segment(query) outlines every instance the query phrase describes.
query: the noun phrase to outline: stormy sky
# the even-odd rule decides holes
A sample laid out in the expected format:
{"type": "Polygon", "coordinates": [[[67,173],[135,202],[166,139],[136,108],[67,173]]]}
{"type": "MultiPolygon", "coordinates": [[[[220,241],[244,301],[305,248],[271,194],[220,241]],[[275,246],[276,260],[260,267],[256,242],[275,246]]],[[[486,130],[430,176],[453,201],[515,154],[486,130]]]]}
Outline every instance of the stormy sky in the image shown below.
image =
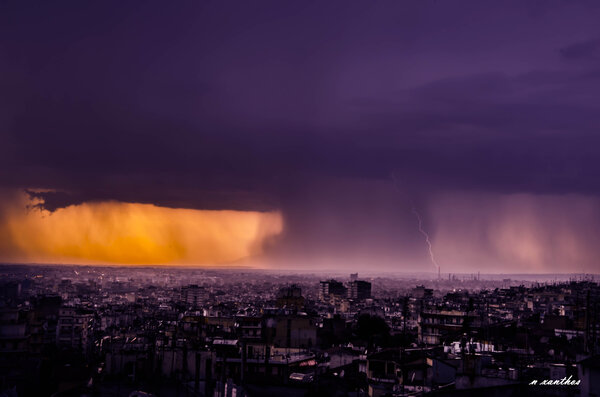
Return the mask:
{"type": "Polygon", "coordinates": [[[419,213],[442,272],[598,272],[600,268],[600,160],[600,4],[595,1],[454,1],[425,0],[378,2],[215,2],[1,2],[0,11],[0,261],[109,262],[116,233],[121,251],[128,241],[152,240],[153,247],[177,247],[180,257],[161,256],[149,248],[147,257],[120,257],[112,262],[209,264],[232,263],[273,268],[403,271],[436,271],[413,209],[419,213]],[[170,231],[166,244],[161,237],[141,235],[139,223],[170,231]],[[80,236],[98,236],[92,257],[78,249],[80,236]],[[61,249],[52,249],[45,239],[51,229],[59,236],[61,249]],[[203,255],[215,247],[227,255],[203,255]],[[216,244],[212,239],[214,227],[220,230],[216,244]],[[184,210],[194,211],[191,222],[184,210]]]}

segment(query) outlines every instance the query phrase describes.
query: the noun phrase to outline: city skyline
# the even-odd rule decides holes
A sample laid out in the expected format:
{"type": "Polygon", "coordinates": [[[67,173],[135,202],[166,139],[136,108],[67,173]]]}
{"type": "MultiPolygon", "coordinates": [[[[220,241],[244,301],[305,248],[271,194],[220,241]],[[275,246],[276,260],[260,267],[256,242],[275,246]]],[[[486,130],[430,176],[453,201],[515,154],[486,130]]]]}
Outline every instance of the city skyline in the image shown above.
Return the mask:
{"type": "Polygon", "coordinates": [[[600,349],[598,325],[600,288],[593,275],[562,277],[515,275],[507,277],[476,274],[441,278],[419,275],[403,277],[396,274],[369,276],[363,273],[314,274],[232,269],[212,269],[76,266],[0,265],[0,368],[3,394],[23,396],[168,396],[223,397],[234,393],[242,397],[311,396],[383,397],[486,395],[593,396],[600,385],[596,372],[600,349]]]}

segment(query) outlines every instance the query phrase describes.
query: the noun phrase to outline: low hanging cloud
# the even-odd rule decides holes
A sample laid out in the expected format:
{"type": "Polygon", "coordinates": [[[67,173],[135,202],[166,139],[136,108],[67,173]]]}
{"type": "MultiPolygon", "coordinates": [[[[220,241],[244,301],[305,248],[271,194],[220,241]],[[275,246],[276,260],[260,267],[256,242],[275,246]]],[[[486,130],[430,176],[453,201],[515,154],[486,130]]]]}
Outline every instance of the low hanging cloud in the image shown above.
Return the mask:
{"type": "Polygon", "coordinates": [[[283,222],[279,212],[179,209],[162,207],[150,204],[126,203],[113,201],[84,203],[60,208],[52,212],[43,207],[43,201],[22,192],[11,192],[0,195],[0,261],[9,262],[93,264],[180,265],[217,265],[241,260],[261,253],[264,244],[282,232],[283,222]]]}

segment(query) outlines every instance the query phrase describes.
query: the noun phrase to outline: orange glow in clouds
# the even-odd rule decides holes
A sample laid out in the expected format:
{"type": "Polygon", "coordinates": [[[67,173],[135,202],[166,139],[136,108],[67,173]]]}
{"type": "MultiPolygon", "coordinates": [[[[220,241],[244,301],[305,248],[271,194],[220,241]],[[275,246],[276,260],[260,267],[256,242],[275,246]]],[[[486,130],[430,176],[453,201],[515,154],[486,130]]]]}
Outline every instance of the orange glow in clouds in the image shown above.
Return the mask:
{"type": "Polygon", "coordinates": [[[30,206],[40,204],[40,200],[32,200],[23,193],[5,201],[0,209],[0,261],[12,262],[93,264],[101,263],[124,264],[153,264],[212,265],[235,261],[261,253],[263,243],[281,232],[284,226],[280,212],[221,211],[166,208],[148,204],[113,202],[87,203],[65,207],[52,212],[30,206]]]}

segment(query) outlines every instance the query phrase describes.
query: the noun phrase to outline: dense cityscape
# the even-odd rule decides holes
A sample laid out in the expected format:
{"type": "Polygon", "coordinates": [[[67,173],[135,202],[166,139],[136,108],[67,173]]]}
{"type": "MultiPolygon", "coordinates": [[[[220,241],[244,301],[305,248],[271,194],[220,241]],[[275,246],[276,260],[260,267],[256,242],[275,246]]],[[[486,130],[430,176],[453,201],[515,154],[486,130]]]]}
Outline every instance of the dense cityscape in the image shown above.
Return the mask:
{"type": "Polygon", "coordinates": [[[592,395],[600,390],[600,344],[598,329],[600,288],[592,275],[558,275],[554,276],[457,274],[406,275],[318,274],[241,269],[129,268],[116,267],[3,265],[1,269],[0,346],[0,396],[217,396],[362,396],[547,395],[592,395]]]}

